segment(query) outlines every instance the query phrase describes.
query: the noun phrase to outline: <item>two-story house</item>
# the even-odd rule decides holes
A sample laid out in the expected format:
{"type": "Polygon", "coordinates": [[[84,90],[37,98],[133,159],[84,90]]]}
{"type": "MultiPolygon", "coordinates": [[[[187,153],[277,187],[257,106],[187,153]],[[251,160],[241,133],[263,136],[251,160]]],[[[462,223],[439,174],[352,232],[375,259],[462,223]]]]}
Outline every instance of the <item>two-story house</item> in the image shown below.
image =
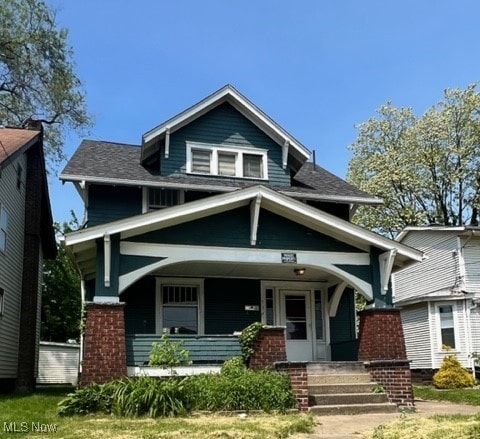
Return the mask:
{"type": "Polygon", "coordinates": [[[43,136],[40,125],[34,129],[21,129],[0,127],[0,391],[11,391],[15,389],[20,392],[32,391],[35,386],[35,378],[37,374],[38,348],[40,329],[41,285],[43,262],[45,258],[55,258],[56,246],[49,200],[43,153],[43,136]]]}
{"type": "MultiPolygon", "coordinates": [[[[365,296],[372,311],[391,309],[390,272],[422,259],[421,252],[352,224],[350,218],[358,205],[381,203],[379,199],[362,192],[309,160],[312,155],[309,150],[233,87],[228,85],[144,134],[139,145],[87,140],[83,141],[61,174],[61,179],[75,185],[86,206],[87,222],[83,229],[67,235],[65,239],[80,268],[85,299],[88,303],[82,382],[106,380],[113,375],[132,373],[147,360],[151,344],[165,331],[185,340],[195,362],[209,362],[222,360],[240,350],[234,333],[257,321],[286,328],[286,351],[289,360],[319,361],[358,359],[354,290],[365,296]]],[[[383,358],[382,344],[402,345],[403,340],[390,341],[391,334],[402,334],[383,323],[370,332],[368,348],[383,358]]]]}
{"type": "Polygon", "coordinates": [[[428,380],[440,366],[444,357],[455,353],[464,367],[473,368],[472,352],[480,353],[480,228],[476,226],[447,227],[441,226],[428,226],[424,227],[407,227],[397,238],[399,242],[416,247],[425,253],[426,258],[423,262],[412,265],[394,274],[394,302],[400,308],[404,329],[407,353],[415,378],[428,380]]]}

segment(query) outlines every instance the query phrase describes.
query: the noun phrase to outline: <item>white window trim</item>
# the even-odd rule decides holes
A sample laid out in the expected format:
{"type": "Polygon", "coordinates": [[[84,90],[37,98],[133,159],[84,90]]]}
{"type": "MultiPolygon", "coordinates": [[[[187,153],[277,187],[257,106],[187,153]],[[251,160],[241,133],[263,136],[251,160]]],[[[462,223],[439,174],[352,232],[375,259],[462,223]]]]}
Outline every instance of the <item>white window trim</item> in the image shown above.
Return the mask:
{"type": "Polygon", "coordinates": [[[208,175],[229,178],[238,178],[254,180],[268,180],[268,151],[263,149],[244,147],[237,147],[229,145],[219,144],[221,145],[213,145],[204,143],[187,141],[187,151],[186,169],[188,174],[199,175],[208,175]],[[243,154],[257,155],[262,157],[262,168],[263,177],[245,177],[243,170],[243,154]],[[192,150],[205,150],[211,152],[210,173],[206,174],[192,171],[192,150]],[[225,176],[218,174],[218,153],[221,152],[236,154],[235,176],[225,176]]]}
{"type": "Polygon", "coordinates": [[[149,207],[149,190],[152,189],[157,189],[174,190],[178,191],[179,203],[177,204],[184,204],[184,199],[185,191],[181,189],[170,188],[152,187],[143,187],[142,190],[142,213],[146,213],[150,212],[149,207]]]}
{"type": "Polygon", "coordinates": [[[198,278],[172,278],[156,277],[155,314],[155,322],[156,334],[162,334],[163,330],[163,312],[162,289],[163,285],[194,286],[198,288],[197,320],[198,322],[198,335],[204,335],[204,279],[198,278]]]}
{"type": "Polygon", "coordinates": [[[457,313],[457,304],[454,302],[440,302],[435,304],[436,325],[437,347],[437,352],[441,353],[445,353],[460,352],[459,327],[457,313]],[[440,312],[439,308],[443,306],[451,306],[452,308],[453,324],[455,344],[455,348],[449,351],[443,350],[442,347],[443,343],[442,342],[441,321],[440,312]]]}

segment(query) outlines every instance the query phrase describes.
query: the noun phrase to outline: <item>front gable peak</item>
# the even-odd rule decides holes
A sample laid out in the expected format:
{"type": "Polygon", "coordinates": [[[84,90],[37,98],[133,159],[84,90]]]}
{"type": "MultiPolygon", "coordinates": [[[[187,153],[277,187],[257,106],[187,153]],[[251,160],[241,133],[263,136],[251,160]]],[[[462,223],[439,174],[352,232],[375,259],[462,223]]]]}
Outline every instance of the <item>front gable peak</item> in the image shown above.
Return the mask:
{"type": "Polygon", "coordinates": [[[228,84],[189,108],[142,135],[142,162],[158,151],[158,145],[163,141],[165,145],[164,154],[168,158],[169,152],[170,135],[196,120],[220,105],[228,103],[263,132],[282,148],[283,156],[283,165],[286,169],[288,158],[296,171],[310,158],[311,152],[297,140],[231,85],[228,84]]]}

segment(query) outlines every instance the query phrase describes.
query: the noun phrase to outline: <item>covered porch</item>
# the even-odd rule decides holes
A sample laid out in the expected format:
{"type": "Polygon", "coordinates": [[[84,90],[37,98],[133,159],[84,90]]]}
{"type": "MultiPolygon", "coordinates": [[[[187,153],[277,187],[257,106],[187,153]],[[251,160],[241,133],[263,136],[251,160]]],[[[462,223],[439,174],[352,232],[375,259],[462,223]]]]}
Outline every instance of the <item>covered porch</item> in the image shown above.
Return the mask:
{"type": "Polygon", "coordinates": [[[390,273],[423,257],[420,252],[362,228],[262,186],[248,188],[81,230],[66,236],[66,241],[82,273],[84,298],[87,304],[87,321],[83,352],[82,382],[100,381],[127,374],[127,367],[144,366],[149,343],[166,331],[195,348],[195,363],[220,362],[237,351],[235,334],[257,320],[274,327],[284,327],[285,360],[294,362],[386,359],[382,353],[386,344],[403,345],[403,333],[398,319],[386,319],[377,316],[376,310],[392,310],[390,273]],[[371,312],[367,319],[360,319],[359,349],[357,349],[357,323],[354,292],[364,296],[371,312]],[[224,340],[224,346],[213,356],[213,340],[224,340]]]}

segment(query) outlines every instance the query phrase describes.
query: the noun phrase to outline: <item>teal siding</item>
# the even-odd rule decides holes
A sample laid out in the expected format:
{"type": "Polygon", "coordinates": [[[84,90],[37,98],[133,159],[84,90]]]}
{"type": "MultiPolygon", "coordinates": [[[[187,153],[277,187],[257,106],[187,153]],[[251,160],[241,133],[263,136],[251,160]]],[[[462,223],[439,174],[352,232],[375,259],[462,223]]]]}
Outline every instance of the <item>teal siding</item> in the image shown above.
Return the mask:
{"type": "MultiPolygon", "coordinates": [[[[212,364],[221,363],[233,357],[241,355],[241,348],[237,337],[229,336],[184,336],[170,335],[170,339],[175,342],[180,340],[184,342],[182,348],[189,351],[189,357],[192,362],[199,364],[203,363],[212,364]]],[[[140,366],[148,364],[149,356],[152,347],[152,343],[161,341],[159,336],[145,335],[127,335],[126,339],[127,357],[127,366],[140,366]]]]}
{"type": "Polygon", "coordinates": [[[256,305],[260,308],[261,295],[260,292],[260,282],[256,280],[240,279],[206,279],[204,287],[205,289],[205,334],[232,334],[236,331],[240,331],[252,323],[261,320],[260,311],[245,311],[245,305],[256,305]]]}
{"type": "MultiPolygon", "coordinates": [[[[173,244],[180,244],[250,248],[250,211],[248,207],[236,209],[187,223],[137,236],[130,238],[131,241],[138,242],[173,244]]],[[[259,218],[259,226],[257,236],[257,248],[328,251],[360,252],[357,248],[348,245],[329,236],[320,233],[262,209],[259,218]]]]}
{"type": "Polygon", "coordinates": [[[357,277],[362,280],[372,285],[372,268],[370,265],[366,266],[361,266],[341,264],[336,264],[336,268],[337,267],[346,272],[357,277]]]}
{"type": "MultiPolygon", "coordinates": [[[[356,361],[358,358],[358,340],[356,337],[355,302],[355,295],[353,289],[347,288],[344,292],[340,301],[336,316],[330,319],[330,335],[331,355],[332,361],[356,361]]],[[[333,292],[335,287],[329,288],[329,300],[333,292]]]]}
{"type": "Polygon", "coordinates": [[[155,277],[151,276],[146,276],[127,289],[120,297],[121,301],[126,303],[125,310],[125,326],[127,334],[155,334],[155,294],[156,286],[155,277]]]}
{"type": "MultiPolygon", "coordinates": [[[[244,147],[264,149],[268,151],[269,184],[276,185],[290,185],[290,171],[282,169],[282,148],[229,104],[225,103],[210,111],[203,116],[171,135],[170,142],[170,153],[168,159],[161,157],[161,175],[168,176],[186,176],[186,141],[194,141],[218,145],[223,144],[244,147]]],[[[246,181],[244,180],[219,177],[231,181],[246,181]]]]}
{"type": "Polygon", "coordinates": [[[137,187],[117,186],[90,185],[88,191],[88,226],[92,226],[109,222],[125,218],[142,213],[142,189],[137,187]]]}

